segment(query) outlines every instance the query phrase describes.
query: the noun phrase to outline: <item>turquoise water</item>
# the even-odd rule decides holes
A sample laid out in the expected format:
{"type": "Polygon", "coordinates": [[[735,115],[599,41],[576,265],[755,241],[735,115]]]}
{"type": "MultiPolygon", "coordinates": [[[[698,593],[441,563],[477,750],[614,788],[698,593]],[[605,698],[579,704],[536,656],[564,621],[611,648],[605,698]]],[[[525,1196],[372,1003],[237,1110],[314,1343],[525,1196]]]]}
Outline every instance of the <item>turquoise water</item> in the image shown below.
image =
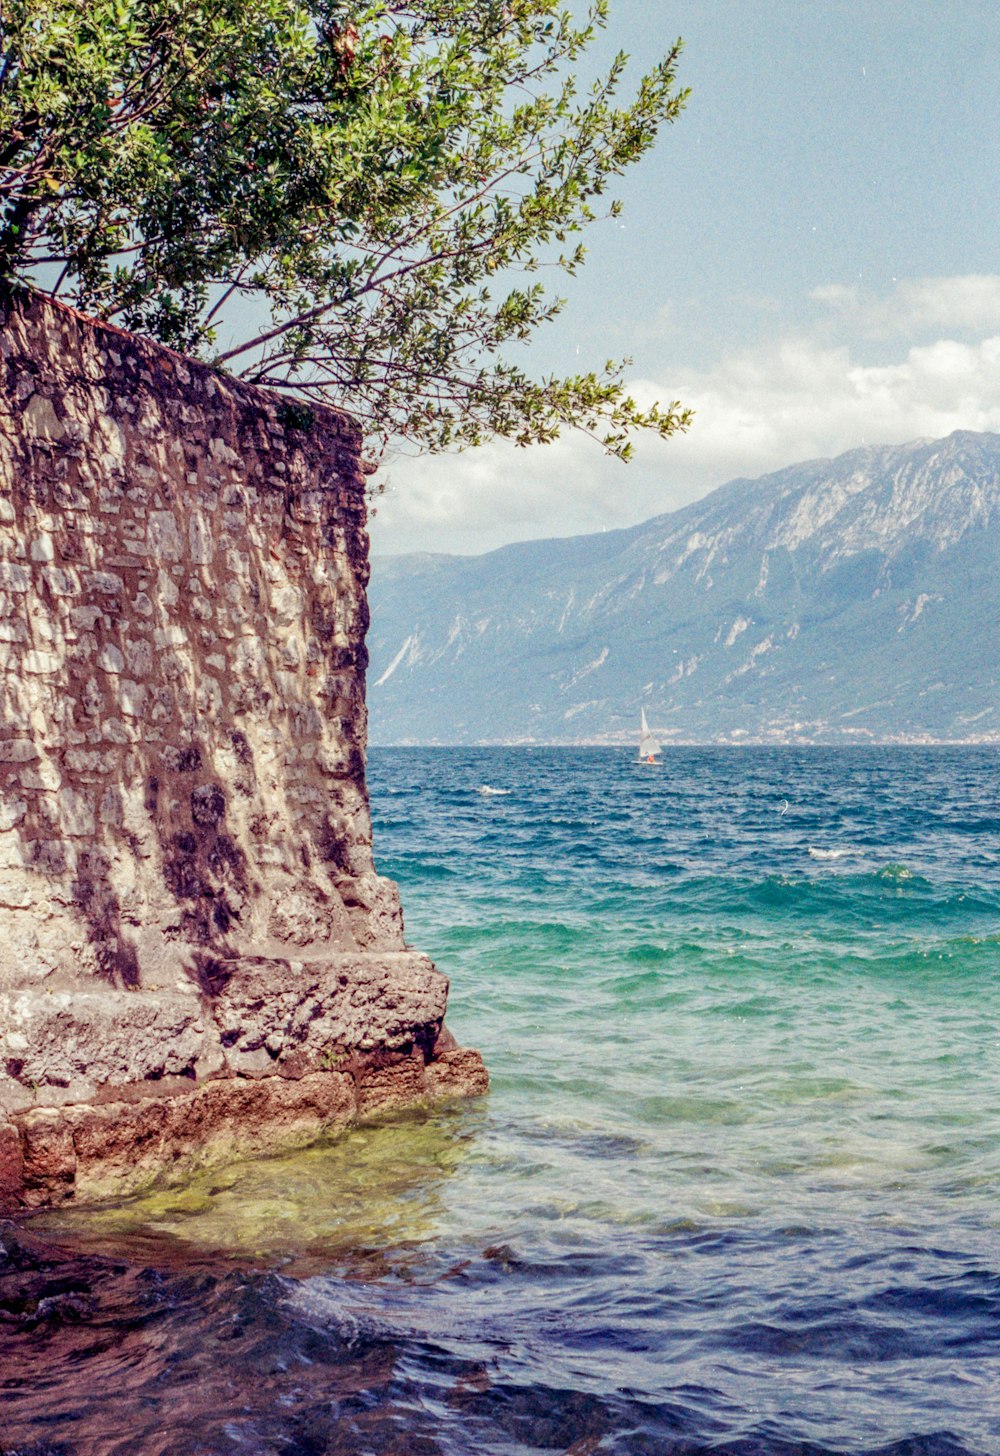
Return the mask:
{"type": "Polygon", "coordinates": [[[80,1283],[86,1307],[54,1324],[10,1325],[0,1383],[0,1446],[92,1456],[111,1451],[469,1453],[771,1453],[951,1456],[1000,1452],[1000,782],[995,750],[674,749],[653,769],[616,750],[382,750],[369,764],[378,864],[401,883],[409,936],[452,976],[449,1022],[461,1041],[481,1047],[494,1078],[489,1100],[351,1134],[336,1144],[200,1180],[183,1191],[100,1210],[35,1219],[17,1247],[30,1276],[80,1283]]]}
{"type": "Polygon", "coordinates": [[[608,1214],[630,1224],[732,1214],[749,1220],[863,1217],[894,1225],[941,1198],[941,1216],[954,1214],[960,1188],[966,1210],[990,1218],[1000,1176],[1000,790],[993,753],[703,751],[672,754],[658,771],[602,751],[372,755],[382,865],[404,883],[409,934],[454,974],[451,1020],[463,1037],[482,1048],[494,1073],[495,1098],[514,1118],[634,1139],[626,1198],[616,1181],[622,1168],[565,1164],[563,1196],[576,1176],[592,1198],[608,1179],[608,1214]],[[510,795],[482,796],[480,782],[510,795]]]}

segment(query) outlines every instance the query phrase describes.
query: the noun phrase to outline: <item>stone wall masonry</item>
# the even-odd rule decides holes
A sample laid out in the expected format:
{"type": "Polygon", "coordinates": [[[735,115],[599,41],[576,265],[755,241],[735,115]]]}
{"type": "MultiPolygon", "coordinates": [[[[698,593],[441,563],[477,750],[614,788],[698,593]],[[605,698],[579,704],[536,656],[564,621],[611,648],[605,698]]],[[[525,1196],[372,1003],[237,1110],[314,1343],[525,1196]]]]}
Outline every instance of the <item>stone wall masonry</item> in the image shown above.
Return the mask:
{"type": "Polygon", "coordinates": [[[0,299],[0,1202],[30,1204],[124,1188],[216,1158],[304,1140],[353,1117],[436,1096],[482,1092],[487,1082],[478,1054],[460,1051],[443,1028],[447,983],[427,959],[406,947],[396,886],[375,873],[364,766],[368,543],[357,427],[335,410],[307,410],[30,294],[0,299]]]}

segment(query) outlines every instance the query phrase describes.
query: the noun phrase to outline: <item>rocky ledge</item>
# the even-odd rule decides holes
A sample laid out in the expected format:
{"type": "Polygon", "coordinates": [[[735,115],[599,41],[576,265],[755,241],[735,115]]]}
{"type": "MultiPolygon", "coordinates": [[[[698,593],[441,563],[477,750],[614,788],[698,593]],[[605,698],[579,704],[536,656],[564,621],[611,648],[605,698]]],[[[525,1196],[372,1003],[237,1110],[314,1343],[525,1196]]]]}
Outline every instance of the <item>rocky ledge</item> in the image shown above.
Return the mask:
{"type": "Polygon", "coordinates": [[[412,952],[378,952],[310,962],[246,958],[218,965],[215,993],[199,993],[189,985],[171,991],[14,993],[0,1000],[8,1076],[0,1087],[0,1210],[130,1193],[223,1162],[305,1145],[354,1121],[487,1091],[488,1079],[479,1053],[458,1047],[443,1023],[448,981],[425,956],[412,952]]]}

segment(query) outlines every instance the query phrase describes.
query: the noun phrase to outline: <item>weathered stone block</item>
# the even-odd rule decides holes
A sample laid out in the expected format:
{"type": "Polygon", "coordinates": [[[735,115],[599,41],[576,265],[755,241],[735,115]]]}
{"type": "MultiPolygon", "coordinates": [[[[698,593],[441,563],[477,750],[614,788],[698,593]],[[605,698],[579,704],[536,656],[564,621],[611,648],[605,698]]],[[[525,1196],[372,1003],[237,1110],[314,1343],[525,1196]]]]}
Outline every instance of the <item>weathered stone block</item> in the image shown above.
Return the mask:
{"type": "Polygon", "coordinates": [[[0,1064],[16,1064],[16,1079],[33,1090],[37,1099],[62,1102],[73,1099],[63,1094],[66,1089],[120,1087],[175,1075],[190,1075],[211,1039],[193,986],[186,995],[160,990],[145,993],[101,990],[99,982],[92,990],[79,989],[31,993],[26,990],[0,997],[0,1064]]]}
{"type": "Polygon", "coordinates": [[[183,540],[176,519],[172,513],[164,511],[151,511],[148,516],[146,537],[148,550],[151,556],[160,561],[173,561],[180,560],[184,553],[183,540]]]}
{"type": "Polygon", "coordinates": [[[41,440],[52,441],[62,439],[65,432],[64,424],[58,415],[52,400],[40,394],[33,394],[25,406],[23,416],[25,425],[41,440]]]}
{"type": "Polygon", "coordinates": [[[23,1161],[22,1166],[23,1187],[21,1196],[28,1207],[64,1201],[73,1195],[76,1170],[76,1158],[70,1124],[57,1110],[39,1109],[27,1113],[20,1125],[23,1161]]]}
{"type": "Polygon", "coordinates": [[[425,1060],[418,1050],[414,1050],[407,1054],[392,1058],[385,1058],[365,1067],[359,1074],[357,1082],[358,1112],[360,1116],[367,1118],[380,1116],[400,1105],[417,1105],[429,1095],[425,1060]]]}
{"type": "Polygon", "coordinates": [[[18,593],[27,592],[31,585],[31,573],[28,568],[8,561],[0,561],[0,586],[4,591],[18,593]]]}
{"type": "Polygon", "coordinates": [[[468,1098],[484,1095],[489,1090],[489,1078],[480,1054],[474,1050],[456,1047],[436,1053],[426,1068],[426,1076],[428,1096],[433,1100],[468,1098]]]}
{"type": "Polygon", "coordinates": [[[21,1138],[18,1130],[12,1123],[0,1121],[0,1207],[14,1203],[22,1191],[24,1184],[24,1162],[21,1138]]]}
{"type": "Polygon", "coordinates": [[[22,763],[29,762],[38,758],[39,754],[37,746],[29,739],[5,739],[0,741],[0,763],[22,763]]]}

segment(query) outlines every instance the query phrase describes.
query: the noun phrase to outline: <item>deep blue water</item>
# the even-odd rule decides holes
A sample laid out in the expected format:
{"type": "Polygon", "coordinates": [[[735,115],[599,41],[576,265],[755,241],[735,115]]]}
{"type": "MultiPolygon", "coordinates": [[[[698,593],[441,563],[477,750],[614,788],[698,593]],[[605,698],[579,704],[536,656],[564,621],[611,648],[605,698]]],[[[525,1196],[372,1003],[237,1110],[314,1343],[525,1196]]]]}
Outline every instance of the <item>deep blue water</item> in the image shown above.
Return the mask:
{"type": "Polygon", "coordinates": [[[401,882],[409,936],[452,977],[449,1021],[461,1041],[482,1048],[494,1079],[488,1100],[349,1134],[330,1146],[197,1180],[189,1188],[97,1211],[50,1216],[7,1238],[0,1274],[0,1449],[88,1456],[121,1453],[404,1453],[408,1456],[687,1453],[920,1456],[1000,1453],[1000,792],[995,749],[673,749],[651,770],[622,750],[372,750],[369,764],[378,865],[401,882]]]}

